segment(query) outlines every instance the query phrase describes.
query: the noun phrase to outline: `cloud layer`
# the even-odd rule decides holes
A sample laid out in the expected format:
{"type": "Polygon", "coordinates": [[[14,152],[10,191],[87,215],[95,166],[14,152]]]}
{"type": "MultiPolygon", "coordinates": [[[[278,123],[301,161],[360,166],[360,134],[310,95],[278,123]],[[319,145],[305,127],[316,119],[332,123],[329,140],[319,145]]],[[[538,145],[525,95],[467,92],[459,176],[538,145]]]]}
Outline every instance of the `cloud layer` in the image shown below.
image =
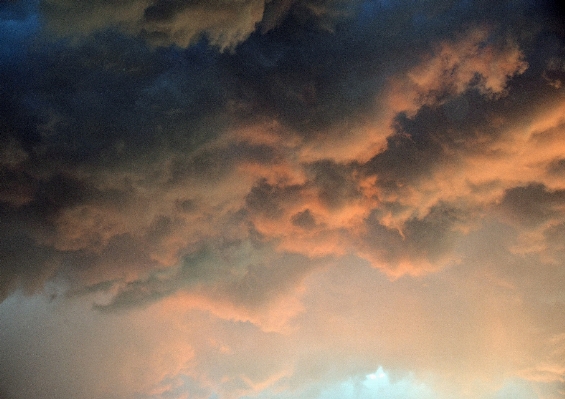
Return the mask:
{"type": "Polygon", "coordinates": [[[474,398],[560,398],[564,391],[564,306],[565,169],[564,32],[558,8],[550,3],[426,1],[183,1],[79,2],[49,0],[11,2],[0,6],[0,76],[0,313],[0,397],[129,398],[366,397],[378,391],[387,397],[474,398]],[[384,385],[370,383],[380,374],[384,385]]]}

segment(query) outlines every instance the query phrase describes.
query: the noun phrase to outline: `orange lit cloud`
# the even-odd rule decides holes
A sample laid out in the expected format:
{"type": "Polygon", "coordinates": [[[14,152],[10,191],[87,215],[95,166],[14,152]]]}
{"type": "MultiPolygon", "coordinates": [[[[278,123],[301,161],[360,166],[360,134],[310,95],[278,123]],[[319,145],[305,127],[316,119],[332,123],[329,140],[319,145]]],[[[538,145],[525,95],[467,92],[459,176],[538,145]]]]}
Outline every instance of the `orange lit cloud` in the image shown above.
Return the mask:
{"type": "Polygon", "coordinates": [[[523,55],[517,45],[509,41],[501,43],[493,43],[489,37],[490,33],[488,28],[477,28],[468,31],[457,40],[453,42],[443,42],[438,45],[432,54],[426,56],[424,60],[404,76],[393,78],[387,99],[390,108],[396,112],[406,112],[413,116],[422,105],[432,105],[444,102],[449,97],[459,95],[471,88],[475,88],[484,95],[491,96],[499,96],[504,95],[508,79],[525,71],[528,65],[523,59],[523,55]]]}

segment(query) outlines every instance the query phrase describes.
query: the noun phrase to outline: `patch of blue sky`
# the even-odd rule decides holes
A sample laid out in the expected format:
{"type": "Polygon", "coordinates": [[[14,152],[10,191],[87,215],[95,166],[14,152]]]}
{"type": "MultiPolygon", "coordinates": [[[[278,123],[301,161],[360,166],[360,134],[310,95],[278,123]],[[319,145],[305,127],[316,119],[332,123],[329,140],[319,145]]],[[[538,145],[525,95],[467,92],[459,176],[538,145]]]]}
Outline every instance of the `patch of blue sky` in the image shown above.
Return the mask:
{"type": "Polygon", "coordinates": [[[346,381],[327,388],[322,392],[318,399],[372,399],[376,398],[383,399],[431,399],[436,397],[430,387],[422,383],[415,380],[410,374],[402,378],[393,381],[386,372],[380,366],[379,369],[373,373],[366,375],[364,379],[360,380],[350,379],[346,381]]]}

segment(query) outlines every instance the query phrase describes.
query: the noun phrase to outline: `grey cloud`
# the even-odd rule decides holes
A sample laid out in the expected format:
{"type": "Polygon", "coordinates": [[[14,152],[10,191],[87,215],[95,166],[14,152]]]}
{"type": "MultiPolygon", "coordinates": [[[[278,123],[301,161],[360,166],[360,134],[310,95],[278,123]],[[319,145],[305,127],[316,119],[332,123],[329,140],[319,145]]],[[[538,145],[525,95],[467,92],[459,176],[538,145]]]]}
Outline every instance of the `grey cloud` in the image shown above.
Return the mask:
{"type": "Polygon", "coordinates": [[[362,198],[356,179],[352,176],[355,168],[350,166],[337,164],[330,161],[320,161],[307,166],[307,170],[313,175],[312,180],[312,184],[317,188],[319,200],[326,206],[330,208],[337,208],[344,204],[356,199],[362,198]]]}
{"type": "MultiPolygon", "coordinates": [[[[90,292],[92,287],[98,287],[92,291],[106,290],[113,288],[113,284],[133,275],[145,277],[154,271],[160,269],[164,266],[152,256],[155,249],[156,243],[146,241],[144,237],[138,237],[128,233],[115,234],[108,238],[102,237],[94,232],[88,237],[91,241],[85,247],[62,250],[54,250],[52,245],[44,245],[45,250],[49,250],[43,263],[51,266],[51,273],[42,280],[43,284],[49,279],[58,279],[63,282],[70,296],[90,292]]],[[[28,250],[35,252],[34,248],[41,248],[34,239],[28,250]]],[[[42,287],[39,283],[35,292],[40,292],[42,287]]],[[[33,270],[32,265],[25,265],[28,269],[33,270]]],[[[14,289],[20,287],[15,285],[14,289]]]]}
{"type": "Polygon", "coordinates": [[[316,220],[308,208],[305,211],[299,212],[292,216],[291,220],[293,225],[306,229],[313,229],[316,225],[316,220]]]}
{"type": "Polygon", "coordinates": [[[17,289],[23,288],[24,292],[31,294],[41,292],[45,283],[54,277],[58,269],[57,252],[47,246],[40,246],[32,239],[28,236],[23,234],[7,234],[6,231],[0,235],[0,301],[2,301],[17,289]]]}
{"type": "MultiPolygon", "coordinates": [[[[101,311],[110,312],[147,306],[163,298],[179,292],[184,292],[206,297],[220,302],[227,301],[239,307],[252,311],[287,293],[302,279],[318,265],[300,255],[268,253],[268,246],[257,241],[242,241],[209,243],[195,252],[185,255],[173,273],[169,270],[156,270],[146,278],[127,283],[122,287],[109,303],[94,306],[101,311]]],[[[100,286],[101,291],[112,287],[107,285],[100,286]]]]}
{"type": "Polygon", "coordinates": [[[246,202],[247,208],[254,212],[264,215],[269,218],[277,218],[283,215],[283,207],[288,204],[298,201],[301,197],[302,186],[298,185],[286,185],[282,184],[276,185],[270,184],[266,179],[262,179],[257,182],[246,197],[246,202]]]}
{"type": "Polygon", "coordinates": [[[376,265],[383,265],[384,269],[393,275],[406,273],[411,274],[432,271],[427,268],[441,268],[451,262],[457,262],[457,255],[454,251],[456,242],[463,234],[459,227],[465,224],[467,216],[465,211],[451,207],[447,204],[437,204],[424,218],[411,218],[404,223],[401,231],[382,225],[379,220],[378,211],[374,211],[365,223],[366,232],[362,236],[360,250],[367,254],[376,265]]]}
{"type": "Polygon", "coordinates": [[[255,145],[247,143],[231,143],[227,146],[196,151],[190,156],[176,156],[171,163],[170,170],[171,175],[168,183],[171,185],[177,185],[188,179],[195,178],[211,181],[217,181],[233,170],[234,166],[243,163],[270,165],[276,163],[280,155],[276,149],[268,145],[255,145]]]}
{"type": "Polygon", "coordinates": [[[562,210],[565,203],[565,190],[550,190],[542,184],[532,184],[524,187],[517,187],[507,190],[499,206],[502,211],[509,216],[512,222],[525,225],[531,227],[538,225],[555,218],[561,219],[562,210]]]}
{"type": "Polygon", "coordinates": [[[2,299],[15,290],[21,288],[30,293],[41,291],[44,284],[55,276],[60,268],[63,257],[62,253],[53,247],[53,241],[56,234],[53,222],[57,214],[60,210],[85,200],[87,196],[94,193],[81,182],[62,175],[56,175],[49,179],[43,181],[22,171],[16,173],[4,170],[2,175],[7,178],[1,186],[4,192],[0,209],[1,242],[0,251],[0,285],[2,289],[2,299]],[[19,188],[13,198],[11,183],[19,188]],[[22,195],[22,186],[26,192],[22,195]],[[10,183],[14,179],[18,181],[10,183]]]}
{"type": "Polygon", "coordinates": [[[548,165],[548,171],[549,173],[561,176],[565,175],[565,158],[561,159],[557,159],[548,165]]]}
{"type": "Polygon", "coordinates": [[[263,0],[205,1],[176,0],[172,1],[154,0],[132,0],[118,4],[96,1],[85,4],[74,3],[63,0],[44,0],[41,10],[46,17],[50,31],[61,36],[81,36],[107,29],[119,29],[128,33],[146,38],[153,44],[167,46],[173,44],[186,47],[197,42],[204,36],[211,44],[223,49],[232,49],[255,31],[259,24],[264,31],[275,28],[292,8],[293,13],[300,18],[315,20],[321,27],[332,28],[334,18],[341,16],[340,9],[348,7],[348,2],[340,1],[276,0],[267,2],[263,0]]]}
{"type": "MultiPolygon", "coordinates": [[[[304,166],[310,178],[303,185],[295,184],[288,185],[283,182],[272,184],[263,179],[256,183],[246,198],[247,208],[271,218],[283,216],[284,207],[298,203],[303,199],[306,190],[315,189],[320,202],[328,208],[336,209],[354,200],[360,199],[362,195],[359,190],[358,183],[354,175],[356,170],[355,166],[339,164],[328,160],[324,160],[304,166]]],[[[299,225],[312,227],[315,223],[309,209],[293,217],[293,222],[299,225]]]]}

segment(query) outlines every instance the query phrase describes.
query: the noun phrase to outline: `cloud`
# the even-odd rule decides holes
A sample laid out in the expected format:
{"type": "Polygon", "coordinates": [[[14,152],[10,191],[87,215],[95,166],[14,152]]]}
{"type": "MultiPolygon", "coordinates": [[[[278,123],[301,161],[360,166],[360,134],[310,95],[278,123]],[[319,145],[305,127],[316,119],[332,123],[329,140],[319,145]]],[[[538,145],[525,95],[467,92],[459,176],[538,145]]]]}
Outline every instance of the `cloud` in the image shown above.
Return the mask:
{"type": "MultiPolygon", "coordinates": [[[[300,255],[278,254],[264,244],[250,240],[211,244],[182,258],[178,268],[156,270],[146,278],[124,283],[119,280],[110,285],[99,285],[99,292],[111,294],[101,303],[94,304],[95,308],[103,312],[118,312],[148,306],[169,297],[179,301],[187,308],[205,309],[224,319],[249,321],[268,331],[284,329],[287,322],[301,310],[301,306],[293,298],[293,294],[304,278],[319,266],[300,255]]],[[[72,292],[73,296],[91,294],[94,290],[89,288],[72,292]]]]}
{"type": "MultiPolygon", "coordinates": [[[[13,137],[6,139],[12,149],[4,162],[19,189],[28,193],[26,199],[13,198],[14,205],[50,210],[43,223],[50,229],[32,233],[39,243],[64,253],[64,265],[85,258],[92,267],[79,273],[92,285],[106,280],[145,278],[152,268],[171,267],[208,239],[216,239],[231,230],[237,239],[245,239],[256,231],[266,240],[277,242],[277,249],[315,257],[358,252],[392,275],[433,270],[458,258],[446,255],[452,246],[444,239],[468,228],[461,220],[473,221],[468,215],[500,198],[506,186],[499,184],[489,198],[473,197],[473,187],[484,183],[466,178],[468,159],[481,154],[470,146],[480,142],[485,153],[507,139],[497,121],[479,112],[503,101],[490,95],[504,90],[507,79],[525,69],[522,53],[514,42],[490,37],[485,29],[463,31],[454,42],[441,42],[431,55],[389,81],[386,93],[405,77],[410,83],[408,93],[395,88],[395,94],[414,99],[411,116],[398,110],[385,94],[386,110],[377,120],[388,116],[392,126],[379,132],[376,136],[388,135],[386,147],[373,147],[373,156],[366,159],[341,161],[326,158],[323,152],[310,152],[313,143],[322,142],[303,125],[299,131],[287,130],[286,116],[269,123],[270,111],[263,106],[263,121],[245,116],[246,97],[232,97],[242,83],[251,84],[252,76],[238,76],[243,60],[252,60],[262,77],[300,78],[296,65],[288,76],[280,73],[284,64],[273,65],[251,58],[250,50],[264,45],[265,36],[254,37],[234,55],[221,55],[200,45],[185,51],[183,57],[168,49],[169,61],[163,65],[157,62],[161,53],[148,50],[142,43],[107,32],[112,47],[95,39],[71,50],[77,55],[59,62],[56,68],[68,70],[70,78],[54,98],[48,97],[47,87],[28,86],[27,91],[38,93],[51,111],[37,117],[43,122],[28,129],[33,133],[23,147],[13,137]],[[464,215],[454,227],[428,222],[435,209],[451,209],[464,215]],[[41,160],[42,176],[27,171],[32,161],[24,147],[33,146],[34,157],[41,160]],[[133,63],[135,58],[119,58],[117,48],[147,60],[141,72],[133,63]],[[462,121],[471,119],[485,131],[468,131],[462,121]],[[445,102],[432,93],[446,89],[454,99],[445,102]],[[449,70],[455,71],[441,90],[438,81],[449,70]],[[308,229],[297,220],[306,211],[311,217],[308,229]],[[107,93],[100,93],[99,87],[109,87],[108,81],[118,83],[107,93]],[[148,116],[135,119],[133,109],[141,110],[148,116]],[[85,66],[91,75],[71,74],[85,66]],[[445,114],[453,116],[449,125],[442,125],[445,114]],[[111,269],[112,262],[124,263],[123,269],[111,269]],[[123,103],[123,99],[137,97],[136,103],[123,103]],[[425,70],[431,71],[428,80],[421,78],[425,70]],[[104,65],[97,63],[97,54],[104,57],[104,65]],[[479,141],[491,134],[492,142],[479,141]],[[73,133],[83,131],[80,141],[73,133]],[[436,241],[438,248],[425,248],[436,241]],[[127,248],[137,248],[135,257],[127,248]],[[136,78],[137,86],[126,84],[136,78]],[[457,100],[464,109],[457,112],[457,100]],[[438,179],[423,178],[430,173],[438,179]],[[187,213],[182,204],[191,204],[187,213]],[[159,205],[152,198],[161,196],[159,205]],[[405,246],[413,249],[402,254],[405,246]],[[74,107],[62,107],[70,101],[74,107]]],[[[273,96],[273,109],[290,110],[306,101],[304,97],[291,105],[287,92],[273,96]]],[[[304,108],[305,117],[320,115],[319,106],[332,103],[323,96],[304,108]]],[[[340,128],[329,134],[329,142],[338,145],[340,128]]],[[[45,75],[55,80],[55,64],[49,64],[45,75]]],[[[294,56],[294,50],[284,46],[281,51],[294,56]]],[[[316,38],[322,45],[327,34],[321,33],[316,38]]],[[[305,78],[319,79],[306,70],[305,78]]]]}
{"type": "Polygon", "coordinates": [[[508,79],[525,71],[528,65],[523,59],[523,55],[516,44],[508,41],[500,43],[489,43],[489,33],[487,28],[477,28],[465,33],[462,38],[453,43],[447,42],[441,43],[431,56],[406,74],[407,82],[400,84],[409,86],[404,90],[393,83],[393,96],[399,96],[399,100],[391,99],[394,108],[397,101],[414,101],[398,108],[399,112],[403,110],[410,113],[426,104],[435,104],[448,97],[458,95],[474,86],[481,94],[490,96],[499,95],[504,95],[508,79]]]}
{"type": "Polygon", "coordinates": [[[183,47],[191,45],[205,37],[211,45],[216,46],[221,50],[232,49],[251,35],[259,25],[264,32],[274,28],[291,11],[301,18],[324,21],[320,26],[330,29],[332,25],[332,18],[338,17],[344,12],[339,9],[346,7],[338,1],[312,1],[280,0],[271,1],[257,0],[214,1],[208,2],[178,0],[171,1],[159,0],[135,0],[117,4],[111,4],[101,1],[81,5],[63,0],[48,0],[41,3],[41,12],[46,16],[49,30],[59,36],[81,36],[107,29],[121,29],[128,33],[143,37],[153,44],[166,46],[174,44],[183,47]]]}
{"type": "Polygon", "coordinates": [[[386,393],[394,397],[406,381],[406,396],[421,389],[435,397],[492,399],[509,393],[530,397],[558,396],[563,382],[563,275],[564,109],[562,79],[563,42],[546,6],[526,3],[281,1],[217,2],[146,1],[75,3],[53,0],[0,6],[0,29],[8,35],[9,51],[0,46],[2,86],[0,100],[0,322],[0,393],[13,398],[48,395],[59,397],[291,397],[311,398],[369,392],[358,384],[381,366],[391,380],[386,393]]]}
{"type": "Polygon", "coordinates": [[[531,226],[535,226],[560,216],[560,209],[564,200],[563,195],[564,193],[561,189],[553,192],[548,192],[546,187],[542,185],[532,185],[525,187],[516,187],[508,190],[505,194],[499,206],[506,211],[512,217],[516,223],[522,223],[531,226]]]}

